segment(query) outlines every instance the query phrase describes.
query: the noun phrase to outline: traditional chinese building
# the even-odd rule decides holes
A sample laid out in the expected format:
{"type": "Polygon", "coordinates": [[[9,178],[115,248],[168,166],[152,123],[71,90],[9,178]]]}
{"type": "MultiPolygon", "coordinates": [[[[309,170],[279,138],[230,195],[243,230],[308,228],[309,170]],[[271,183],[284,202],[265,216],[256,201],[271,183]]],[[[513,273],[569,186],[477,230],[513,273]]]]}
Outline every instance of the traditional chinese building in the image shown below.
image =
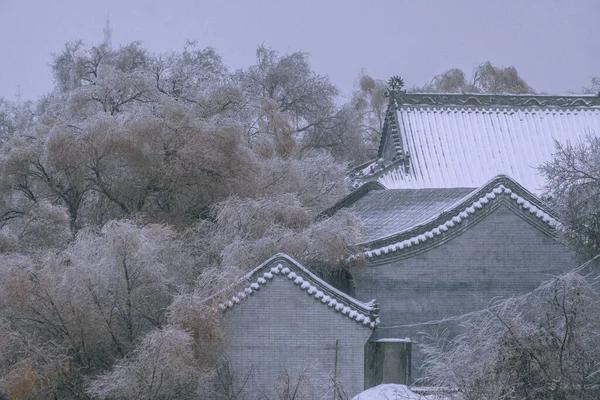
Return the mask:
{"type": "MultiPolygon", "coordinates": [[[[336,360],[344,353],[344,381],[355,380],[349,392],[352,396],[360,388],[402,376],[384,371],[393,364],[379,363],[384,372],[373,378],[373,359],[367,351],[367,368],[361,360],[365,343],[402,341],[407,337],[417,344],[425,334],[441,325],[450,328],[457,317],[484,308],[495,299],[530,292],[552,276],[571,269],[576,265],[572,253],[557,238],[560,217],[541,200],[545,183],[537,168],[552,157],[556,143],[576,142],[600,133],[600,96],[555,96],[456,94],[406,94],[396,88],[391,93],[377,158],[357,168],[355,178],[357,189],[322,215],[331,215],[341,209],[351,210],[364,224],[365,236],[354,258],[365,258],[367,265],[352,269],[349,295],[330,288],[290,260],[269,261],[253,273],[275,273],[280,281],[248,303],[246,309],[262,315],[266,302],[269,318],[266,331],[252,325],[252,312],[244,317],[233,306],[234,320],[248,319],[232,344],[238,353],[261,357],[242,347],[248,338],[266,334],[265,340],[297,344],[289,357],[281,346],[267,356],[288,360],[309,357],[328,359],[321,364],[333,371],[334,342],[344,340],[342,347],[337,347],[336,360]],[[372,298],[379,303],[379,321],[369,312],[372,298]],[[349,309],[363,316],[361,321],[344,316],[349,309]],[[324,332],[322,341],[312,336],[310,332],[324,332]],[[282,265],[276,273],[262,270],[276,267],[282,265]],[[318,292],[328,297],[315,298],[318,292]]],[[[418,347],[413,346],[413,376],[418,375],[419,358],[418,347]]]]}

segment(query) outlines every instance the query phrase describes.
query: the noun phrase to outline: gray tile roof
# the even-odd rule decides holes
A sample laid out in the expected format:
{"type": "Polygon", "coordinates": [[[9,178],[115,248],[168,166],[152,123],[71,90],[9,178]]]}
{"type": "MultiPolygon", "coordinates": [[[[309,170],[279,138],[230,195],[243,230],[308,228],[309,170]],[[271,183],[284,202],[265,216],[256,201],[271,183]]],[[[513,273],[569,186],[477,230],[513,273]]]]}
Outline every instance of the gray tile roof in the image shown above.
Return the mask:
{"type": "Polygon", "coordinates": [[[394,107],[388,110],[377,160],[361,168],[357,173],[358,182],[376,179],[386,187],[392,189],[407,189],[453,187],[478,187],[495,175],[504,174],[511,176],[530,191],[538,194],[543,192],[545,181],[537,167],[551,160],[556,150],[555,140],[562,144],[569,142],[574,144],[585,140],[588,135],[600,135],[600,96],[537,96],[477,95],[408,94],[398,100],[397,113],[394,107]]]}
{"type": "Polygon", "coordinates": [[[441,188],[437,189],[399,189],[377,190],[369,192],[349,207],[348,210],[355,214],[364,224],[366,236],[363,241],[368,242],[399,233],[426,222],[452,206],[475,190],[475,188],[441,188]]]}

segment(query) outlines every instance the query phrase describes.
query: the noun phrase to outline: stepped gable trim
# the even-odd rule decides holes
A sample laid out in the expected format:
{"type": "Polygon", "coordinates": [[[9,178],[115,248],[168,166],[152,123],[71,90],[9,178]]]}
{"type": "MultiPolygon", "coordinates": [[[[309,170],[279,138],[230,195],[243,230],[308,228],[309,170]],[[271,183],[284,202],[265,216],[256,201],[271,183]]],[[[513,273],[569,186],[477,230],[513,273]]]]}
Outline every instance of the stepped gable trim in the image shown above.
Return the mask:
{"type": "Polygon", "coordinates": [[[399,106],[408,105],[453,106],[506,107],[528,108],[531,107],[554,107],[563,108],[600,107],[600,95],[573,95],[567,96],[545,95],[536,95],[526,94],[522,95],[502,94],[463,94],[441,93],[408,93],[398,98],[399,106]]]}
{"type": "Polygon", "coordinates": [[[341,209],[349,207],[362,198],[371,191],[376,190],[386,190],[385,186],[380,183],[376,181],[370,181],[365,183],[359,187],[343,198],[331,207],[322,212],[318,216],[318,218],[325,217],[330,217],[341,209]]]}
{"type": "Polygon", "coordinates": [[[274,279],[283,279],[289,282],[333,311],[341,314],[362,325],[374,330],[379,324],[378,314],[379,310],[378,305],[374,300],[368,303],[364,303],[336,289],[319,278],[286,254],[279,253],[269,259],[243,277],[240,282],[246,286],[227,301],[219,305],[223,311],[231,309],[259,291],[264,286],[274,279]]]}
{"type": "MultiPolygon", "coordinates": [[[[545,226],[548,233],[554,233],[559,223],[554,213],[536,197],[512,179],[504,175],[499,175],[480,188],[463,198],[443,212],[416,226],[407,229],[392,236],[364,243],[368,250],[363,251],[361,255],[370,258],[378,257],[392,253],[408,251],[424,244],[437,244],[436,237],[447,237],[448,233],[459,230],[464,221],[468,221],[488,210],[499,200],[505,198],[514,205],[516,210],[528,211],[528,217],[532,217],[545,226]]],[[[354,255],[350,259],[358,258],[354,255]]]]}
{"type": "Polygon", "coordinates": [[[389,98],[390,100],[387,107],[381,136],[377,156],[377,160],[383,157],[384,148],[388,135],[390,135],[395,145],[396,155],[400,154],[399,153],[398,144],[400,147],[400,153],[401,151],[401,143],[399,133],[399,125],[397,113],[397,104],[393,97],[394,95],[390,94],[389,98]]]}

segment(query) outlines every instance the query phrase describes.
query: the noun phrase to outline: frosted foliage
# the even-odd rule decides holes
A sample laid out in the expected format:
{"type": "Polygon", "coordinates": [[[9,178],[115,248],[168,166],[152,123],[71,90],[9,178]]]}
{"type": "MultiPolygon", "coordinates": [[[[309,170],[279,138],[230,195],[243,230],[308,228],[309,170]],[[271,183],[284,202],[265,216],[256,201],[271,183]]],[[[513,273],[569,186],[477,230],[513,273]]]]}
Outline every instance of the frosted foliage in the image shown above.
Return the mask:
{"type": "Polygon", "coordinates": [[[327,273],[327,265],[334,269],[344,258],[350,244],[358,242],[360,235],[359,224],[351,215],[343,212],[336,213],[333,217],[313,223],[311,213],[292,193],[259,200],[251,200],[231,199],[217,205],[216,210],[216,221],[208,230],[209,239],[202,242],[202,247],[207,249],[205,256],[218,255],[221,265],[234,265],[246,270],[257,265],[274,254],[283,252],[314,268],[320,273],[327,273]]]}
{"type": "Polygon", "coordinates": [[[464,316],[460,324],[461,332],[457,337],[444,333],[433,342],[424,346],[425,360],[423,381],[427,384],[457,389],[465,399],[569,398],[572,394],[582,399],[597,399],[597,391],[590,389],[600,384],[600,350],[598,346],[600,327],[600,298],[596,289],[590,285],[588,279],[574,271],[547,282],[530,294],[497,302],[488,309],[464,316]]]}
{"type": "Polygon", "coordinates": [[[562,230],[563,237],[585,258],[593,257],[600,252],[600,210],[598,200],[600,193],[600,139],[590,134],[582,142],[562,144],[556,142],[555,154],[553,160],[544,164],[540,169],[547,179],[546,194],[561,216],[562,230]]]}
{"type": "Polygon", "coordinates": [[[261,164],[259,183],[260,192],[265,196],[271,196],[280,193],[293,193],[304,207],[308,209],[313,215],[331,206],[348,192],[349,183],[346,175],[347,171],[344,165],[336,163],[331,156],[323,152],[314,151],[300,158],[282,159],[272,157],[261,164]]]}
{"type": "Polygon", "coordinates": [[[523,78],[520,77],[515,67],[511,66],[507,67],[498,67],[493,65],[488,61],[475,67],[471,77],[467,78],[466,74],[462,70],[455,68],[450,69],[436,76],[428,83],[421,87],[413,87],[410,91],[417,92],[458,93],[491,93],[498,94],[507,93],[518,94],[535,93],[535,90],[528,85],[523,78]]]}
{"type": "Polygon", "coordinates": [[[600,77],[592,77],[589,86],[585,87],[583,87],[580,91],[581,93],[599,95],[600,93],[600,77]]]}
{"type": "Polygon", "coordinates": [[[169,327],[160,330],[156,330],[146,335],[131,356],[118,364],[110,371],[92,382],[89,387],[89,394],[104,399],[110,398],[129,399],[197,399],[210,377],[194,357],[193,340],[189,333],[169,327]]]}
{"type": "Polygon", "coordinates": [[[25,351],[0,337],[0,350],[14,361],[2,366],[0,394],[16,398],[87,398],[82,388],[93,376],[100,376],[93,389],[97,395],[118,398],[134,397],[130,388],[162,398],[182,398],[194,392],[190,380],[204,379],[186,372],[192,356],[201,372],[215,361],[224,339],[216,309],[221,299],[232,297],[229,288],[245,272],[279,251],[285,251],[323,273],[342,266],[348,243],[358,243],[359,228],[352,218],[344,213],[319,221],[316,216],[348,193],[347,166],[338,162],[352,159],[362,140],[351,109],[336,106],[337,90],[325,76],[312,71],[305,53],[281,54],[261,46],[254,66],[230,74],[215,48],[200,49],[188,42],[181,52],[151,55],[137,42],[116,48],[72,42],[53,58],[55,90],[37,104],[18,107],[0,102],[0,262],[4,279],[0,283],[0,318],[6,318],[8,329],[31,350],[25,351]],[[146,361],[153,357],[166,367],[164,393],[147,379],[146,361]],[[36,348],[48,359],[33,357],[36,348]],[[29,392],[13,392],[20,387],[33,389],[29,392]]]}
{"type": "Polygon", "coordinates": [[[152,225],[141,227],[129,222],[116,222],[105,226],[101,232],[82,231],[64,253],[56,255],[50,254],[38,262],[24,256],[5,258],[4,273],[12,278],[3,282],[1,293],[8,296],[3,303],[7,306],[5,315],[15,319],[29,322],[21,325],[38,332],[39,337],[59,342],[75,355],[80,364],[93,369],[127,353],[137,338],[153,328],[162,326],[166,321],[165,312],[177,284],[177,271],[180,247],[172,231],[162,226],[152,225]]]}
{"type": "Polygon", "coordinates": [[[307,130],[321,119],[327,117],[330,110],[333,106],[333,99],[337,94],[337,90],[329,81],[327,77],[318,74],[311,70],[306,53],[298,52],[281,56],[275,50],[262,46],[256,50],[257,63],[246,70],[238,73],[238,79],[243,82],[250,100],[257,108],[258,118],[262,117],[260,115],[261,99],[269,99],[274,101],[280,111],[291,116],[296,122],[293,127],[297,131],[307,130]]]}
{"type": "Polygon", "coordinates": [[[230,296],[243,273],[235,267],[208,267],[203,269],[194,283],[193,290],[178,294],[174,298],[168,308],[168,322],[179,329],[183,329],[191,333],[198,345],[196,349],[196,355],[206,363],[215,362],[223,348],[226,341],[222,328],[221,313],[215,312],[219,303],[230,296]]]}
{"type": "Polygon", "coordinates": [[[225,79],[227,69],[217,51],[213,48],[195,49],[196,42],[187,42],[182,52],[178,53],[173,52],[154,57],[151,68],[158,90],[165,94],[191,102],[197,102],[216,84],[225,79]]]}
{"type": "Polygon", "coordinates": [[[4,228],[0,232],[0,252],[17,251],[25,253],[44,251],[49,248],[60,248],[65,246],[71,238],[69,226],[69,218],[66,210],[62,207],[53,205],[45,201],[41,201],[27,206],[23,208],[19,218],[12,218],[5,222],[4,228]]]}
{"type": "Polygon", "coordinates": [[[352,108],[359,118],[359,123],[368,147],[370,157],[374,158],[377,152],[383,128],[388,100],[385,95],[387,88],[387,84],[380,80],[376,80],[369,76],[366,71],[362,71],[355,84],[356,88],[352,95],[351,102],[352,108]]]}
{"type": "Polygon", "coordinates": [[[2,162],[3,171],[2,184],[7,187],[7,206],[21,212],[40,198],[64,206],[68,213],[72,233],[88,224],[102,224],[111,219],[140,214],[150,221],[167,221],[178,225],[198,215],[207,205],[235,193],[245,196],[255,192],[256,161],[252,152],[243,145],[243,132],[240,125],[228,119],[217,121],[206,121],[195,117],[181,104],[166,102],[158,115],[141,109],[127,116],[110,116],[102,113],[87,117],[75,126],[69,115],[63,115],[44,128],[39,136],[14,144],[2,162]],[[13,192],[19,197],[8,197],[13,192]]]}
{"type": "Polygon", "coordinates": [[[69,369],[69,361],[62,348],[58,345],[49,343],[45,344],[40,343],[34,337],[30,337],[23,332],[12,326],[5,320],[0,320],[0,392],[9,398],[28,399],[52,398],[53,394],[59,392],[57,384],[63,373],[69,369]]]}

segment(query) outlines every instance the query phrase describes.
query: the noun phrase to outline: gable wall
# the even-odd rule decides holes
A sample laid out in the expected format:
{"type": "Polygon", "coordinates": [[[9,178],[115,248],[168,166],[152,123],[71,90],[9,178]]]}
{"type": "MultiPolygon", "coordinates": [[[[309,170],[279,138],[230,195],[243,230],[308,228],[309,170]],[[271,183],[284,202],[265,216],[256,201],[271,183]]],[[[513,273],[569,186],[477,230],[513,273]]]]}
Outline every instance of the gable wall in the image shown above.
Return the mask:
{"type": "Polygon", "coordinates": [[[248,387],[269,391],[277,382],[277,377],[286,371],[293,375],[300,369],[310,363],[314,363],[314,369],[323,379],[334,374],[336,339],[339,339],[338,356],[338,379],[351,397],[363,390],[363,381],[364,346],[372,332],[370,329],[329,308],[297,287],[285,277],[277,276],[240,304],[226,311],[225,316],[229,341],[227,356],[238,381],[244,377],[249,368],[253,367],[253,378],[248,387]]]}
{"type": "Polygon", "coordinates": [[[551,276],[574,267],[570,252],[555,240],[537,229],[503,204],[478,223],[450,241],[409,258],[400,260],[390,257],[386,259],[375,259],[374,263],[353,273],[356,287],[355,296],[361,300],[377,299],[380,304],[381,326],[402,325],[429,321],[462,314],[486,307],[493,298],[524,293],[534,289],[551,276]]]}

